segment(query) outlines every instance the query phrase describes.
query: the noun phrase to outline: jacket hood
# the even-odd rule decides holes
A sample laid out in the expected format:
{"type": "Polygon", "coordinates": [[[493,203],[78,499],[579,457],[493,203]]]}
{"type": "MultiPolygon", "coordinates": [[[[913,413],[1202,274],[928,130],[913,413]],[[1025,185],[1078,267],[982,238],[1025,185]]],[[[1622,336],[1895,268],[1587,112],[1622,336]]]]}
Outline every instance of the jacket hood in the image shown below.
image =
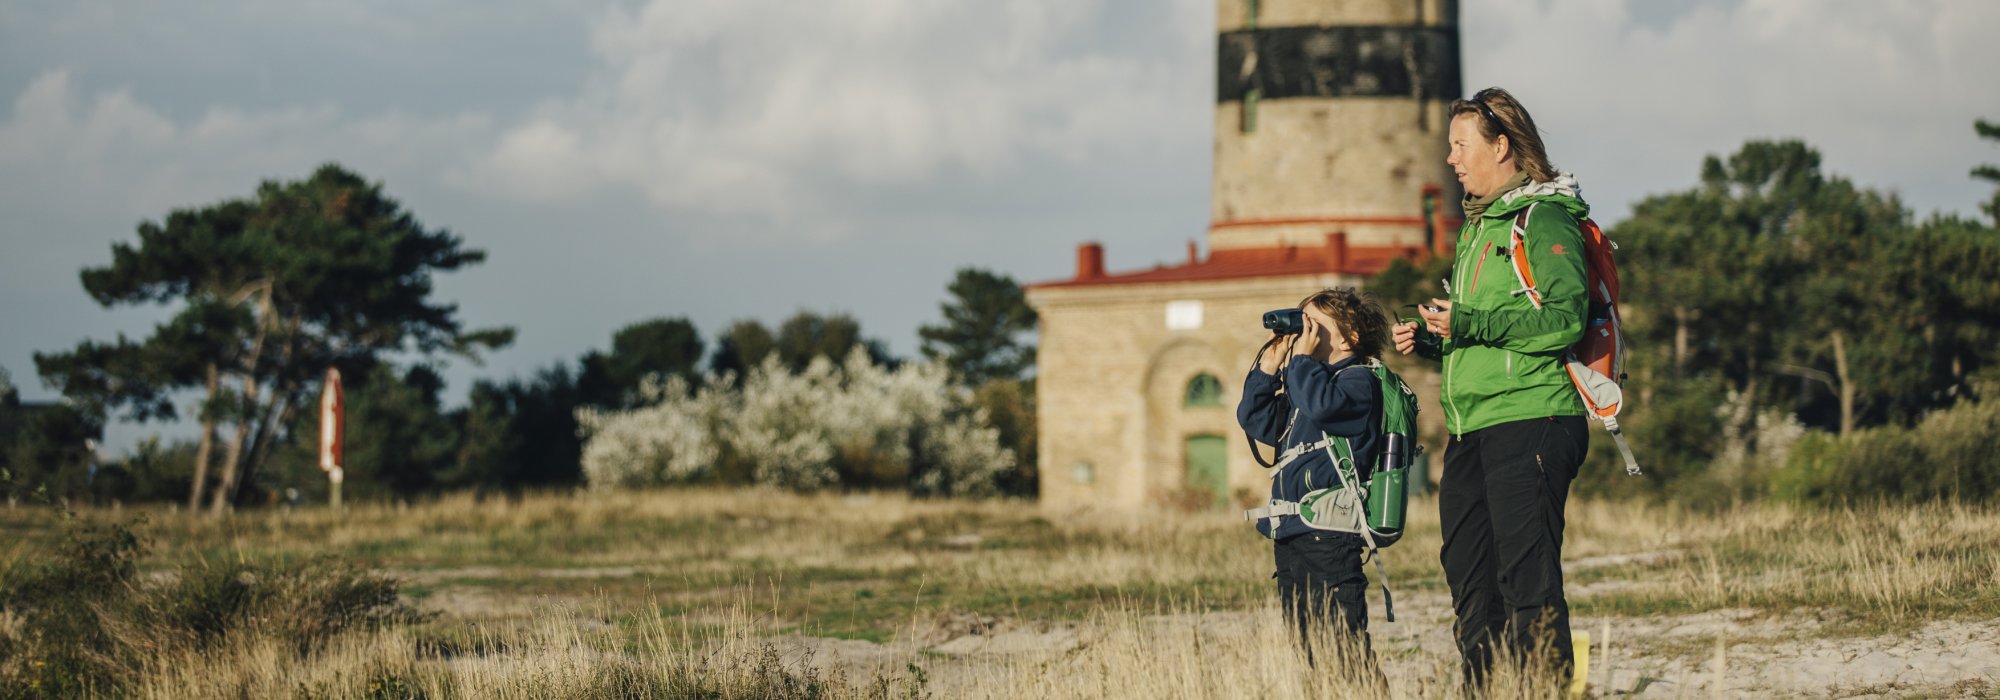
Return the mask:
{"type": "Polygon", "coordinates": [[[1494,218],[1509,217],[1534,202],[1547,202],[1562,206],[1576,219],[1580,220],[1588,216],[1589,206],[1580,196],[1580,186],[1572,173],[1562,171],[1554,180],[1539,183],[1533,182],[1515,189],[1505,194],[1484,213],[1485,217],[1494,218]]]}

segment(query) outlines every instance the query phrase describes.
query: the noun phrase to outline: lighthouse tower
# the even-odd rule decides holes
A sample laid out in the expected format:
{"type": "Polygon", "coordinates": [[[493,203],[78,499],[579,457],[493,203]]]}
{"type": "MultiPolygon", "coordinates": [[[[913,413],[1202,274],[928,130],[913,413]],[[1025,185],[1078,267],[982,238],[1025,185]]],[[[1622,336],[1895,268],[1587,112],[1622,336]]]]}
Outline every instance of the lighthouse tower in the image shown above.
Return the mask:
{"type": "Polygon", "coordinates": [[[1074,277],[1029,286],[1028,298],[1042,316],[1037,376],[1039,471],[1043,504],[1054,508],[1223,504],[1261,498],[1269,488],[1233,415],[1245,372],[1265,336],[1258,318],[1326,286],[1359,286],[1395,258],[1433,255],[1457,226],[1458,188],[1446,163],[1446,105],[1461,94],[1455,0],[1219,0],[1212,203],[1205,255],[1189,240],[1184,261],[1123,272],[1108,270],[1106,250],[1094,242],[1078,246],[1074,277]]]}
{"type": "Polygon", "coordinates": [[[1456,183],[1448,167],[1445,107],[1461,94],[1455,0],[1220,0],[1210,246],[1216,249],[1323,244],[1329,231],[1345,231],[1352,246],[1427,246],[1426,230],[1410,226],[1411,216],[1431,213],[1456,200],[1456,183]]]}

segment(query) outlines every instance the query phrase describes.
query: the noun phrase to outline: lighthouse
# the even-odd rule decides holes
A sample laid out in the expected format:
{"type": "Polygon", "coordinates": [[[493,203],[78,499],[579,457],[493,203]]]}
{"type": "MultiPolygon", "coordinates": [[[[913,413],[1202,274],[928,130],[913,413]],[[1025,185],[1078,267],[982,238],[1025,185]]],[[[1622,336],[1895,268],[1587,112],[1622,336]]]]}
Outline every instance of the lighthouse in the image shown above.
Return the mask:
{"type": "Polygon", "coordinates": [[[1049,507],[1215,506],[1261,498],[1269,487],[1233,414],[1245,373],[1266,336],[1258,321],[1264,310],[1295,306],[1302,297],[1328,286],[1360,286],[1395,259],[1439,254],[1458,224],[1459,189],[1446,163],[1447,104],[1462,94],[1455,0],[1218,0],[1212,198],[1205,248],[1187,241],[1185,258],[1133,270],[1113,269],[1111,252],[1093,242],[1079,244],[1073,276],[1029,286],[1028,298],[1041,317],[1037,375],[1038,464],[1042,502],[1049,507]]]}

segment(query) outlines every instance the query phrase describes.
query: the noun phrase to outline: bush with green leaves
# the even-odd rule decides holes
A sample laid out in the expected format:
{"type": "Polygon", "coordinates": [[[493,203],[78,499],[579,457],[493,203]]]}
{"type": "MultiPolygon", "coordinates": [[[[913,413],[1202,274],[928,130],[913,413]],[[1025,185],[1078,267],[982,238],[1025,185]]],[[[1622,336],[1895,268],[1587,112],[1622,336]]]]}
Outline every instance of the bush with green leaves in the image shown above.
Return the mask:
{"type": "Polygon", "coordinates": [[[1986,502],[2000,496],[2000,473],[1992,468],[1994,456],[2000,454],[2000,401],[1988,399],[1933,412],[1912,427],[1889,426],[1860,430],[1844,438],[1824,433],[1810,434],[1794,447],[1784,467],[1772,473],[1771,490],[1775,495],[1808,502],[1835,503],[1945,499],[1986,502]]]}
{"type": "Polygon", "coordinates": [[[636,487],[690,483],[751,483],[808,491],[827,487],[906,488],[919,495],[985,495],[995,492],[997,477],[1014,467],[1016,459],[969,390],[951,384],[947,370],[936,363],[910,363],[892,369],[872,362],[865,350],[855,349],[840,365],[819,357],[795,374],[770,357],[737,383],[731,375],[708,375],[698,388],[678,376],[650,382],[641,390],[649,405],[626,411],[579,410],[578,418],[588,435],[582,460],[586,481],[597,487],[636,487]]]}

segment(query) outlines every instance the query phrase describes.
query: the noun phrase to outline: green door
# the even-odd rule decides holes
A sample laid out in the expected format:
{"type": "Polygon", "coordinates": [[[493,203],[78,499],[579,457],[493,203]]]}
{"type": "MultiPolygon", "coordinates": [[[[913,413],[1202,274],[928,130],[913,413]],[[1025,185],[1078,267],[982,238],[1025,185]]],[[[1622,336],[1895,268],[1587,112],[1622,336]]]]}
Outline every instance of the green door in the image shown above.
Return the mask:
{"type": "Polygon", "coordinates": [[[1227,444],[1224,437],[1213,435],[1194,435],[1187,438],[1186,449],[1187,484],[1190,489],[1207,492],[1214,495],[1214,504],[1218,507],[1226,506],[1227,497],[1227,444]]]}

